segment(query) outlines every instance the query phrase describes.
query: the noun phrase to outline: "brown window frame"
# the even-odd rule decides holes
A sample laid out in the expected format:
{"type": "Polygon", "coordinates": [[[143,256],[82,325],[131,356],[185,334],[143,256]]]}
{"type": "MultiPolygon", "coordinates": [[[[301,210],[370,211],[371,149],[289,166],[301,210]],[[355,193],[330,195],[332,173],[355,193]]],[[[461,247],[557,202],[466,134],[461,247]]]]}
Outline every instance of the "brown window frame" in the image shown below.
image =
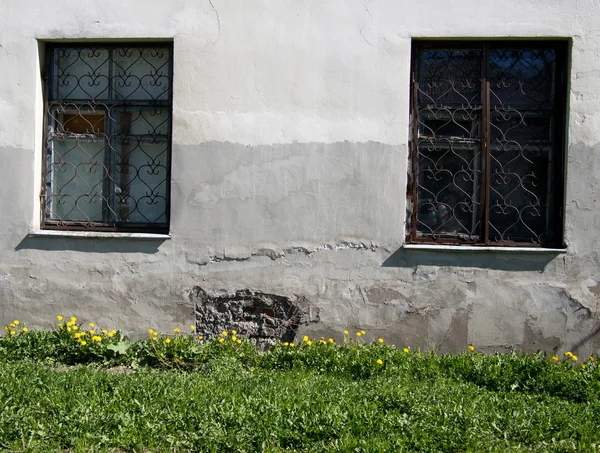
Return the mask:
{"type": "MultiPolygon", "coordinates": [[[[409,169],[407,192],[407,206],[406,243],[421,244],[458,245],[511,247],[564,248],[564,239],[565,165],[567,153],[566,137],[567,123],[567,91],[569,42],[565,40],[489,40],[485,41],[433,40],[420,39],[412,41],[411,66],[410,115],[409,169]],[[490,157],[492,144],[490,130],[492,110],[490,80],[490,51],[505,52],[509,50],[534,50],[551,49],[555,52],[553,88],[553,106],[549,124],[553,124],[550,141],[553,157],[548,157],[549,167],[546,177],[551,179],[552,189],[548,191],[551,202],[540,210],[547,209],[551,213],[550,220],[552,234],[550,240],[541,240],[542,233],[536,236],[537,242],[533,240],[515,240],[503,234],[492,237],[490,230],[490,184],[491,172],[490,157]],[[481,162],[479,170],[480,188],[473,190],[470,202],[478,205],[479,214],[473,220],[479,227],[479,234],[461,234],[449,232],[436,233],[431,229],[430,235],[418,230],[418,213],[424,198],[419,201],[419,143],[419,124],[420,120],[419,99],[419,59],[422,52],[439,50],[458,51],[465,49],[475,49],[481,52],[481,79],[479,131],[475,139],[480,141],[481,162]],[[477,202],[472,201],[476,190],[477,202]]],[[[436,193],[433,210],[438,211],[441,204],[436,193]]],[[[448,145],[451,149],[457,141],[448,145]]],[[[437,140],[435,131],[432,140],[437,140]]],[[[429,106],[433,111],[439,108],[429,106]]],[[[456,138],[451,136],[449,143],[456,138]]],[[[454,114],[450,115],[454,122],[454,114]]],[[[521,213],[518,220],[522,221],[521,213]]],[[[471,206],[471,212],[475,212],[471,206]]]]}
{"type": "MultiPolygon", "coordinates": [[[[43,72],[44,124],[42,159],[42,186],[40,192],[41,228],[47,230],[114,232],[168,234],[170,229],[173,92],[173,42],[160,40],[145,42],[58,42],[46,44],[43,72]],[[102,191],[99,195],[92,192],[80,196],[101,198],[103,220],[99,221],[82,213],[82,219],[64,219],[51,212],[51,199],[62,195],[60,185],[58,193],[54,192],[49,166],[53,151],[50,144],[52,140],[74,140],[78,142],[83,137],[90,137],[88,143],[98,143],[100,135],[104,141],[104,154],[110,154],[103,162],[93,163],[103,168],[107,176],[102,177],[102,191]],[[61,49],[77,52],[79,59],[84,60],[81,56],[87,49],[107,51],[109,56],[108,63],[108,96],[96,99],[93,95],[85,97],[61,97],[58,79],[62,76],[65,81],[65,73],[57,75],[55,57],[61,49]],[[131,77],[137,77],[141,89],[143,83],[156,87],[168,80],[168,88],[157,97],[138,97],[129,95],[119,98],[115,83],[117,78],[126,87],[131,77]],[[119,204],[130,204],[121,193],[133,200],[135,212],[142,198],[149,199],[148,203],[153,204],[157,198],[162,198],[163,207],[159,218],[130,221],[126,218],[132,215],[131,207],[123,209],[119,204]],[[148,175],[157,175],[159,171],[166,175],[154,188],[145,181],[145,194],[134,198],[130,192],[133,182],[127,179],[127,166],[139,176],[143,166],[148,175]],[[159,157],[145,156],[146,161],[137,167],[130,162],[132,143],[134,148],[142,143],[149,144],[165,143],[159,157]],[[127,51],[139,52],[139,58],[128,67],[123,67],[121,75],[114,73],[113,65],[117,57],[113,54],[120,49],[125,59],[127,51]],[[143,132],[132,132],[134,121],[147,122],[149,116],[166,115],[167,119],[159,126],[146,124],[143,132]],[[161,52],[166,52],[167,63],[158,68],[153,67],[144,51],[148,51],[152,58],[161,58],[161,52]],[[151,68],[141,76],[135,73],[135,64],[141,60],[151,68]],[[120,155],[115,158],[116,145],[110,140],[120,140],[120,155]],[[57,120],[55,112],[60,109],[61,119],[57,120]],[[132,119],[131,112],[137,113],[138,117],[132,119]],[[123,201],[115,202],[120,196],[123,201]]],[[[83,78],[88,76],[90,86],[98,80],[96,70],[91,67],[88,74],[80,75],[76,81],[70,74],[72,86],[84,86],[83,78]]]]}

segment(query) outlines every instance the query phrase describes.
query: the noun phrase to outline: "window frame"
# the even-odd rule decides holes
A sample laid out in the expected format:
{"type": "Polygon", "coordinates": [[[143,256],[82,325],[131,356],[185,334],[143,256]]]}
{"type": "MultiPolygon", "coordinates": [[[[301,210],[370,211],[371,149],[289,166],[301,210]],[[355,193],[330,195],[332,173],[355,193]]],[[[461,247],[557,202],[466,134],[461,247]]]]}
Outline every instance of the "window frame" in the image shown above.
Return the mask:
{"type": "Polygon", "coordinates": [[[569,61],[570,43],[567,39],[540,40],[536,39],[460,40],[434,38],[436,39],[413,39],[411,45],[409,132],[409,145],[407,189],[407,213],[405,237],[405,244],[423,245],[493,247],[504,248],[509,247],[565,249],[564,241],[565,205],[568,116],[568,78],[570,71],[569,61]],[[489,51],[500,49],[533,49],[537,50],[550,49],[555,51],[556,76],[559,83],[556,84],[554,110],[552,117],[555,123],[552,145],[559,155],[554,165],[552,176],[555,187],[552,192],[554,236],[554,241],[543,243],[507,240],[497,241],[490,239],[489,229],[490,207],[490,163],[491,137],[490,128],[491,120],[490,81],[488,77],[490,63],[489,51]],[[453,237],[429,237],[417,231],[417,215],[419,207],[418,189],[419,137],[418,105],[419,101],[419,57],[421,52],[428,49],[478,49],[482,51],[481,64],[481,116],[479,124],[479,138],[481,142],[482,163],[481,186],[481,233],[479,238],[472,240],[462,238],[457,234],[453,237]]]}
{"type": "MultiPolygon", "coordinates": [[[[65,41],[49,42],[45,44],[42,74],[43,117],[42,169],[40,195],[40,230],[50,230],[70,232],[127,233],[141,233],[165,235],[170,233],[171,206],[172,137],[173,133],[173,93],[174,47],[172,40],[141,41],[113,41],[107,42],[95,41],[65,41]],[[105,107],[111,108],[115,106],[139,108],[165,108],[168,112],[166,148],[165,205],[164,213],[165,221],[160,223],[135,222],[105,222],[53,219],[49,219],[46,213],[48,182],[48,169],[50,125],[50,111],[52,102],[64,107],[76,106],[84,110],[90,106],[99,107],[104,117],[105,128],[108,121],[108,110],[101,110],[105,107]],[[121,48],[132,49],[165,49],[168,53],[168,63],[167,74],[169,81],[169,86],[166,100],[131,100],[123,101],[112,99],[97,100],[93,98],[85,99],[69,99],[58,101],[51,99],[54,88],[51,84],[53,79],[54,63],[54,50],[61,49],[84,49],[88,48],[113,50],[121,48]]],[[[114,195],[116,191],[108,193],[109,197],[114,195]]],[[[110,57],[109,64],[113,63],[114,58],[110,57]]]]}

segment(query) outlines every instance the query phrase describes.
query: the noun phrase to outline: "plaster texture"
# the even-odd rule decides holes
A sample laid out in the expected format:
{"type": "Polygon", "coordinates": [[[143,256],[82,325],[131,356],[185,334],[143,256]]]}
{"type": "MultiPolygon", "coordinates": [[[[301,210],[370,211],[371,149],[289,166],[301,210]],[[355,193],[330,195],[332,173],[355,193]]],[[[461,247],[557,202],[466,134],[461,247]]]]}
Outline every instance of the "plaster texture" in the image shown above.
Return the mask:
{"type": "Polygon", "coordinates": [[[193,290],[197,286],[211,294],[252,290],[296,300],[303,297],[316,322],[302,324],[299,334],[341,338],[342,329],[366,329],[368,341],[382,336],[390,343],[454,352],[472,343],[485,352],[519,347],[525,350],[596,352],[600,347],[598,324],[600,244],[600,3],[596,0],[415,1],[301,0],[130,1],[103,0],[43,2],[7,0],[0,16],[0,267],[0,323],[17,318],[31,326],[50,327],[57,313],[141,336],[148,328],[169,331],[179,322],[185,327],[197,321],[193,290]],[[565,38],[571,39],[567,170],[565,214],[566,252],[529,253],[500,250],[424,250],[404,248],[411,38],[487,38],[488,39],[565,38]],[[174,41],[174,69],[171,238],[109,237],[37,237],[28,234],[38,229],[43,115],[39,54],[47,40],[170,40],[174,41]]]}

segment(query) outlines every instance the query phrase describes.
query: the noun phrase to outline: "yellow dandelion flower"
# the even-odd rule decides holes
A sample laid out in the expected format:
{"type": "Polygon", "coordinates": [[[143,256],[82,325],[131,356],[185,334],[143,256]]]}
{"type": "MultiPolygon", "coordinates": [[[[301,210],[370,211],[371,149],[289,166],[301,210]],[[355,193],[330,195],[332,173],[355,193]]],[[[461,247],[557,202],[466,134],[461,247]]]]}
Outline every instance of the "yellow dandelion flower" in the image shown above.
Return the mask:
{"type": "Polygon", "coordinates": [[[383,343],[384,341],[384,339],[383,338],[379,338],[378,341],[379,343],[383,343]]]}
{"type": "Polygon", "coordinates": [[[58,326],[60,328],[62,328],[63,327],[63,323],[59,323],[58,326]]]}
{"type": "Polygon", "coordinates": [[[11,335],[15,335],[16,333],[16,331],[12,331],[11,329],[10,334],[11,335]]]}
{"type": "Polygon", "coordinates": [[[106,335],[108,333],[106,329],[103,329],[102,332],[102,334],[106,335]]]}
{"type": "Polygon", "coordinates": [[[67,331],[70,332],[72,331],[72,328],[71,327],[67,327],[67,331]]]}
{"type": "Polygon", "coordinates": [[[378,359],[377,362],[379,365],[382,365],[383,363],[384,362],[380,359],[378,359]]]}
{"type": "Polygon", "coordinates": [[[290,347],[294,347],[294,343],[292,342],[290,342],[289,345],[290,347]]]}
{"type": "Polygon", "coordinates": [[[110,334],[111,332],[113,335],[117,333],[116,330],[112,329],[114,330],[111,330],[110,334]]]}
{"type": "Polygon", "coordinates": [[[233,339],[231,340],[235,342],[236,340],[237,342],[237,338],[234,334],[231,339],[233,339]]]}
{"type": "Polygon", "coordinates": [[[193,325],[191,325],[190,328],[191,330],[195,330],[195,326],[193,325]]]}
{"type": "Polygon", "coordinates": [[[77,325],[73,325],[72,329],[73,331],[77,331],[79,328],[77,325]]]}
{"type": "Polygon", "coordinates": [[[551,359],[554,361],[558,361],[559,360],[558,356],[554,355],[553,355],[551,359]]]}
{"type": "Polygon", "coordinates": [[[333,338],[329,338],[328,341],[330,343],[334,343],[334,342],[333,338]]]}
{"type": "Polygon", "coordinates": [[[363,334],[360,332],[356,332],[356,336],[359,337],[363,334]]]}
{"type": "Polygon", "coordinates": [[[305,335],[303,338],[303,340],[304,342],[308,342],[309,341],[309,337],[305,335]]]}
{"type": "Polygon", "coordinates": [[[148,335],[152,335],[154,333],[153,329],[148,329],[148,332],[147,330],[148,335]]]}
{"type": "Polygon", "coordinates": [[[305,343],[309,346],[312,345],[312,341],[309,340],[305,343]]]}
{"type": "Polygon", "coordinates": [[[237,342],[239,344],[243,343],[242,342],[242,340],[238,339],[237,342]]]}
{"type": "Polygon", "coordinates": [[[228,332],[227,331],[223,331],[222,334],[222,336],[227,337],[228,336],[228,332]]]}
{"type": "Polygon", "coordinates": [[[90,322],[89,324],[89,328],[90,326],[91,328],[95,327],[95,324],[92,322],[90,322]]]}
{"type": "Polygon", "coordinates": [[[348,330],[344,330],[344,334],[347,335],[349,334],[348,330]]]}
{"type": "Polygon", "coordinates": [[[27,327],[23,327],[22,330],[23,332],[27,332],[28,330],[28,328],[27,327]]]}
{"type": "Polygon", "coordinates": [[[224,341],[224,340],[222,337],[218,339],[219,344],[220,343],[223,343],[224,341]]]}
{"type": "Polygon", "coordinates": [[[98,342],[102,341],[102,337],[100,336],[95,335],[94,337],[93,335],[91,339],[94,341],[97,341],[98,342]]]}
{"type": "Polygon", "coordinates": [[[318,341],[320,342],[318,343],[323,344],[327,344],[327,342],[323,339],[322,339],[318,341]]]}
{"type": "Polygon", "coordinates": [[[283,345],[285,347],[289,346],[289,343],[288,342],[284,342],[283,345]]]}
{"type": "Polygon", "coordinates": [[[403,350],[403,352],[408,353],[409,352],[409,348],[405,347],[403,350]]]}
{"type": "Polygon", "coordinates": [[[595,360],[594,356],[593,355],[589,357],[589,360],[592,362],[596,361],[595,360]]]}
{"type": "Polygon", "coordinates": [[[575,361],[578,361],[578,357],[575,355],[571,355],[571,359],[575,361]]]}
{"type": "Polygon", "coordinates": [[[153,341],[157,341],[157,337],[153,337],[155,336],[151,337],[153,341]]]}
{"type": "Polygon", "coordinates": [[[76,321],[76,317],[71,317],[70,320],[71,323],[72,321],[73,325],[76,321]]]}
{"type": "Polygon", "coordinates": [[[472,353],[475,349],[473,345],[468,345],[469,352],[470,350],[472,353]]]}
{"type": "Polygon", "coordinates": [[[203,336],[199,335],[198,338],[200,340],[204,339],[203,338],[203,336]]]}
{"type": "Polygon", "coordinates": [[[584,370],[586,367],[586,365],[585,364],[581,364],[581,366],[584,370]]]}
{"type": "Polygon", "coordinates": [[[568,351],[563,354],[566,356],[571,357],[573,355],[572,352],[568,351]]]}
{"type": "Polygon", "coordinates": [[[20,321],[15,319],[13,322],[13,324],[18,325],[19,325],[20,322],[18,322],[20,321]]]}
{"type": "Polygon", "coordinates": [[[170,338],[166,338],[168,339],[165,339],[165,343],[169,344],[171,342],[170,338]]]}
{"type": "Polygon", "coordinates": [[[11,328],[15,328],[17,326],[13,323],[11,323],[9,327],[11,328]]]}
{"type": "Polygon", "coordinates": [[[85,340],[81,340],[80,343],[83,347],[84,346],[87,344],[85,340]]]}
{"type": "Polygon", "coordinates": [[[95,330],[94,329],[90,329],[89,332],[92,336],[93,335],[95,334],[95,330]]]}
{"type": "Polygon", "coordinates": [[[112,331],[108,333],[108,337],[111,337],[115,335],[115,332],[112,331]]]}
{"type": "Polygon", "coordinates": [[[366,334],[366,331],[365,330],[361,330],[361,334],[364,335],[366,334]]]}
{"type": "Polygon", "coordinates": [[[158,336],[158,332],[156,331],[154,331],[152,335],[155,337],[158,336]]]}
{"type": "Polygon", "coordinates": [[[236,330],[232,330],[231,332],[234,336],[235,334],[236,336],[237,332],[236,330]]]}
{"type": "Polygon", "coordinates": [[[57,315],[56,318],[58,321],[62,321],[63,319],[64,318],[60,315],[57,315]]]}

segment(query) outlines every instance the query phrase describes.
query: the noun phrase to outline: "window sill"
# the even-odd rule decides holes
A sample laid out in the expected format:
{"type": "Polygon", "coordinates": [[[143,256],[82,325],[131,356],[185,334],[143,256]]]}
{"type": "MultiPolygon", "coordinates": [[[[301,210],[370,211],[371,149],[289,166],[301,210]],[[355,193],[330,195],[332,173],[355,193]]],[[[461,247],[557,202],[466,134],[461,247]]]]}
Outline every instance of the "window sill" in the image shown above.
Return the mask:
{"type": "Polygon", "coordinates": [[[53,237],[76,238],[110,239],[131,239],[154,240],[164,240],[172,238],[170,234],[138,233],[119,232],[77,231],[55,230],[36,230],[30,232],[28,236],[31,237],[53,237]]]}
{"type": "Polygon", "coordinates": [[[512,253],[554,254],[562,254],[567,253],[567,248],[547,248],[525,247],[507,247],[485,246],[459,246],[435,244],[403,244],[402,249],[419,250],[470,252],[485,252],[512,253]]]}

